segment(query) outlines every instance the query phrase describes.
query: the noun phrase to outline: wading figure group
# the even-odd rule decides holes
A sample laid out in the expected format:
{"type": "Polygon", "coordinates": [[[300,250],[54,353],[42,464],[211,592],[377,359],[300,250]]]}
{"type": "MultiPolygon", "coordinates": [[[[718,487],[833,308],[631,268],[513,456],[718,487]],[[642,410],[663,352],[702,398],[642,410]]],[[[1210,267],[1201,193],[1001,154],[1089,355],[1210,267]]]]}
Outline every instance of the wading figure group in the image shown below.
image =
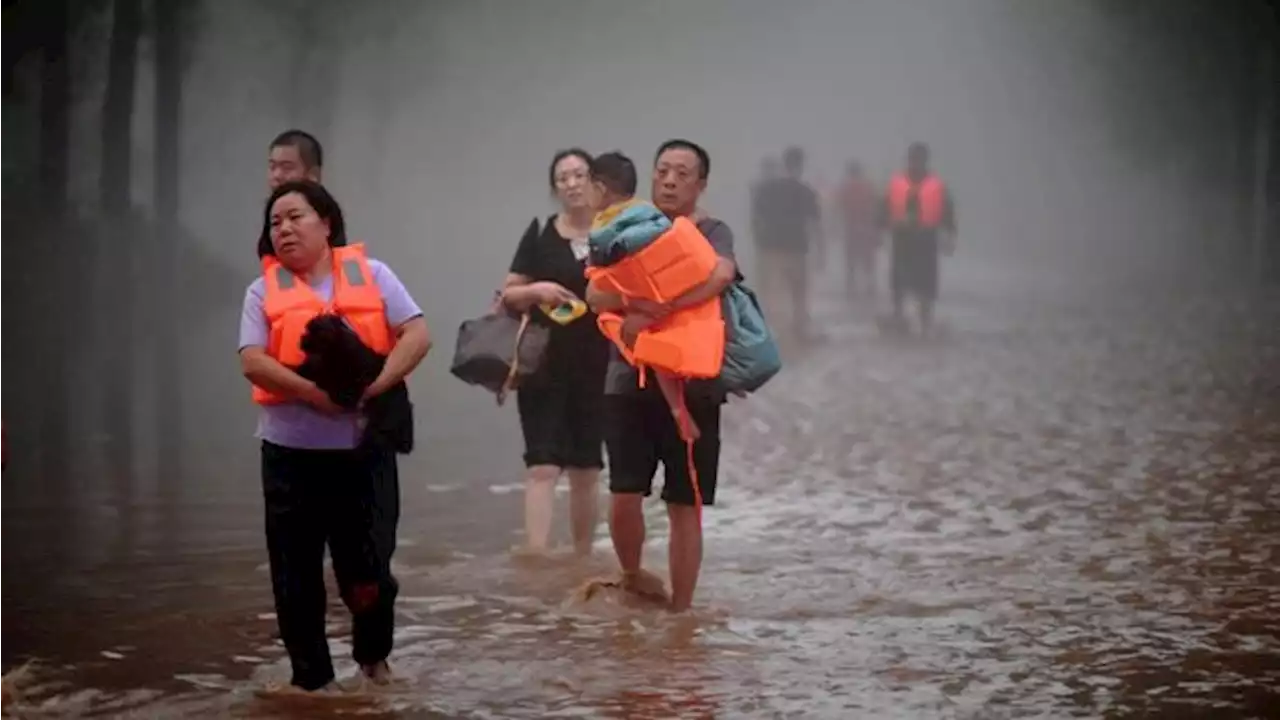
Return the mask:
{"type": "MultiPolygon", "coordinates": [[[[728,395],[752,392],[777,372],[779,360],[750,291],[741,285],[730,227],[698,207],[712,168],[708,152],[689,140],[662,143],[653,157],[651,203],[636,200],[637,172],[632,161],[617,151],[596,157],[578,148],[555,154],[547,175],[560,212],[531,223],[520,239],[495,309],[546,329],[548,339],[539,368],[516,384],[526,470],[524,551],[539,553],[549,550],[555,484],[562,473],[570,478],[570,527],[576,552],[589,555],[596,534],[599,474],[609,457],[609,531],[621,570],[618,584],[640,594],[655,594],[640,567],[646,528],[641,508],[661,464],[665,475],[661,493],[670,521],[668,608],[679,613],[691,607],[702,561],[702,508],[715,505],[720,451],[720,411],[728,395]]],[[[390,267],[369,256],[361,243],[349,242],[341,208],[322,185],[322,145],[307,133],[291,129],[270,143],[268,167],[269,189],[257,251],[263,272],[245,291],[239,338],[240,363],[260,412],[258,424],[268,552],[279,631],[292,665],[292,685],[307,691],[328,687],[335,678],[325,633],[324,550],[328,545],[340,593],[353,618],[353,655],[366,679],[387,682],[398,584],[390,571],[399,514],[398,446],[386,438],[411,435],[412,414],[374,417],[372,407],[416,368],[432,345],[422,312],[390,267]],[[379,370],[338,377],[309,374],[308,367],[332,367],[334,315],[377,357],[379,370]]]]}
{"type": "Polygon", "coordinates": [[[798,146],[785,149],[780,160],[769,156],[762,162],[760,176],[751,188],[751,216],[762,295],[769,313],[790,322],[781,326],[793,346],[815,339],[810,335],[810,299],[815,278],[827,265],[827,230],[844,257],[844,291],[849,308],[876,301],[877,259],[885,235],[889,237],[889,284],[892,312],[878,321],[884,331],[902,335],[912,328],[906,314],[907,301],[914,300],[918,332],[927,336],[934,328],[934,309],[938,298],[940,256],[954,253],[956,245],[956,215],[951,191],[930,167],[929,149],[924,143],[914,143],[908,148],[905,165],[879,190],[856,159],[847,162],[843,179],[828,192],[817,191],[804,177],[805,155],[798,146]],[[836,220],[824,228],[822,207],[826,205],[836,220]]]}

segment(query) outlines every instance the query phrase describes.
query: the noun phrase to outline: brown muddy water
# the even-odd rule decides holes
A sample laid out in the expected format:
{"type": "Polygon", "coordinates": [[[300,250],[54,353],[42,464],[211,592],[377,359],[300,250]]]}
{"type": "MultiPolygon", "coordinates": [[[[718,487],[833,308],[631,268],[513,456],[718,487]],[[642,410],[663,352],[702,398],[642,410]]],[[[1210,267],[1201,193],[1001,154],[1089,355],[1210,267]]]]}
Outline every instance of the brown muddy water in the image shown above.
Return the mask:
{"type": "MultiPolygon", "coordinates": [[[[128,522],[138,526],[130,554],[91,560],[108,540],[86,521],[69,530],[49,514],[5,506],[4,649],[6,670],[36,658],[16,687],[20,717],[767,718],[1277,717],[1280,700],[1280,317],[1275,300],[1181,297],[1152,301],[998,305],[957,299],[946,308],[949,336],[931,345],[879,339],[866,317],[837,323],[824,346],[799,358],[759,396],[726,408],[721,504],[707,513],[706,561],[697,613],[681,618],[609,604],[565,605],[577,583],[613,567],[603,527],[594,561],[521,564],[505,551],[516,537],[520,485],[454,476],[427,482],[403,472],[406,509],[395,566],[402,584],[394,688],[319,700],[262,697],[256,690],[288,673],[272,619],[255,476],[244,477],[238,503],[215,495],[177,521],[156,506],[135,507],[128,522]],[[40,552],[50,533],[75,532],[78,551],[52,561],[40,552]]],[[[664,571],[664,518],[656,501],[652,505],[647,565],[664,571]]],[[[336,659],[346,659],[345,622],[335,600],[331,635],[336,659]]],[[[491,451],[519,456],[515,445],[491,451]]]]}

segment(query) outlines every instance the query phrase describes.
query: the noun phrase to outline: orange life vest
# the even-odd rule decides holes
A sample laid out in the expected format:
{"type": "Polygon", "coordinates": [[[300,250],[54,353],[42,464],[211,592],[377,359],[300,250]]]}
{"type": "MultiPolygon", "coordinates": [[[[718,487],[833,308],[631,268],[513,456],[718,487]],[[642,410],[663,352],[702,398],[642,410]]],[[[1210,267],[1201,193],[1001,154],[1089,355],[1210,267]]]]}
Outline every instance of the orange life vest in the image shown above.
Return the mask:
{"type": "MultiPolygon", "coordinates": [[[[715,250],[693,222],[685,218],[677,218],[670,229],[644,248],[607,267],[588,267],[586,276],[601,291],[619,295],[626,299],[643,299],[660,303],[671,302],[705,282],[719,262],[715,250]]],[[[716,297],[692,307],[678,310],[661,322],[639,333],[633,347],[628,347],[622,337],[623,318],[615,313],[604,312],[598,315],[598,325],[604,335],[614,342],[629,363],[639,368],[652,367],[682,378],[710,379],[719,376],[724,356],[725,334],[720,298],[716,297]]]]}
{"type": "MultiPolygon", "coordinates": [[[[372,275],[362,243],[332,249],[333,302],[326,303],[305,280],[293,274],[273,256],[265,256],[262,261],[265,288],[264,309],[269,328],[268,355],[287,367],[296,368],[306,359],[300,344],[308,322],[320,313],[331,312],[342,316],[369,348],[383,355],[389,354],[393,345],[393,334],[386,317],[384,301],[372,275]]],[[[286,402],[290,400],[255,385],[253,389],[253,401],[264,405],[286,402]]]]}
{"type": "Polygon", "coordinates": [[[911,220],[908,216],[908,198],[914,188],[918,194],[918,211],[916,227],[925,228],[938,228],[942,222],[945,199],[945,187],[936,175],[928,175],[918,183],[913,181],[903,172],[891,178],[887,193],[889,212],[889,219],[892,225],[904,225],[911,224],[911,220]]]}

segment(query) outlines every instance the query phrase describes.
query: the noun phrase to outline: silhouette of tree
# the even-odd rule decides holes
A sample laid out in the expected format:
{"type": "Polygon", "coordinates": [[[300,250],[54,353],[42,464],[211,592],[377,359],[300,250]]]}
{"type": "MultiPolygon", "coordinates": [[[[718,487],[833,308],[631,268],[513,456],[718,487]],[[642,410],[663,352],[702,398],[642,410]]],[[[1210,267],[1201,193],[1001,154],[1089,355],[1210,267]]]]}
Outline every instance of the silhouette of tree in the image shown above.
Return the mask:
{"type": "Polygon", "coordinates": [[[98,271],[93,304],[103,371],[105,396],[103,407],[109,475],[116,488],[121,509],[131,507],[130,488],[133,470],[133,369],[131,361],[135,344],[136,294],[135,260],[139,253],[131,202],[132,174],[132,129],[136,90],[139,37],[143,26],[140,0],[113,0],[106,87],[102,105],[99,187],[100,208],[104,222],[92,255],[94,268],[98,271]]]}

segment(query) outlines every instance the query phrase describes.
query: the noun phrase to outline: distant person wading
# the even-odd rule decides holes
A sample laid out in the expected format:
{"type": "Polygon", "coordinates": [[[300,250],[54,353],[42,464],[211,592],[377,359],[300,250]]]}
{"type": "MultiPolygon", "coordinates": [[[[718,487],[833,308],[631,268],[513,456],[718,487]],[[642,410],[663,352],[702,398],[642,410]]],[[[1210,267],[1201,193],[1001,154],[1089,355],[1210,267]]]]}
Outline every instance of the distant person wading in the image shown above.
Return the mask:
{"type": "Polygon", "coordinates": [[[879,226],[890,233],[892,238],[891,267],[891,288],[893,307],[891,322],[895,330],[904,331],[910,329],[904,313],[906,299],[914,297],[917,303],[921,333],[928,334],[933,328],[934,309],[939,287],[939,253],[953,254],[956,243],[956,223],[954,203],[951,193],[938,176],[932,173],[929,166],[929,148],[923,143],[913,143],[908,150],[906,168],[891,179],[880,211],[879,226]]]}
{"type": "Polygon", "coordinates": [[[546,325],[552,333],[541,371],[522,381],[516,393],[525,448],[526,482],[524,551],[538,554],[548,552],[552,528],[555,484],[562,473],[568,475],[570,486],[570,522],[574,548],[579,555],[590,554],[598,518],[598,484],[603,462],[603,386],[608,358],[608,343],[597,329],[595,313],[587,313],[562,326],[550,318],[541,307],[583,301],[587,285],[585,275],[588,236],[594,211],[589,168],[592,158],[587,152],[576,148],[557,152],[549,168],[548,183],[561,209],[543,222],[533,221],[518,244],[502,293],[502,301],[512,312],[531,312],[531,321],[546,325]]]}
{"type": "Polygon", "coordinates": [[[777,327],[790,330],[782,333],[802,342],[810,340],[810,315],[809,306],[811,262],[823,265],[825,247],[820,227],[820,203],[818,195],[803,179],[804,153],[799,147],[791,147],[784,151],[782,162],[783,175],[762,181],[756,192],[755,226],[760,295],[777,327]]]}
{"type": "Polygon", "coordinates": [[[292,663],[292,685],[309,692],[329,685],[335,678],[325,632],[324,552],[327,543],[342,598],[352,614],[353,657],[369,680],[381,683],[389,679],[388,657],[393,644],[394,604],[399,587],[390,570],[399,515],[399,487],[395,452],[367,439],[361,413],[342,410],[323,389],[295,372],[305,357],[300,342],[310,320],[325,311],[339,314],[371,350],[387,356],[384,368],[363,393],[369,400],[399,384],[422,361],[431,343],[419,308],[389,267],[365,255],[362,245],[348,245],[341,208],[323,187],[306,181],[278,184],[266,203],[259,251],[264,273],[246,290],[239,334],[239,352],[243,373],[252,385],[252,397],[257,404],[267,543],[279,631],[292,663]]]}
{"type": "Polygon", "coordinates": [[[861,164],[856,160],[851,160],[847,163],[845,176],[835,191],[834,203],[843,222],[843,230],[845,269],[845,289],[846,299],[851,302],[860,299],[873,299],[876,293],[877,279],[876,256],[881,245],[880,234],[876,225],[878,208],[878,192],[867,177],[861,164]]]}

